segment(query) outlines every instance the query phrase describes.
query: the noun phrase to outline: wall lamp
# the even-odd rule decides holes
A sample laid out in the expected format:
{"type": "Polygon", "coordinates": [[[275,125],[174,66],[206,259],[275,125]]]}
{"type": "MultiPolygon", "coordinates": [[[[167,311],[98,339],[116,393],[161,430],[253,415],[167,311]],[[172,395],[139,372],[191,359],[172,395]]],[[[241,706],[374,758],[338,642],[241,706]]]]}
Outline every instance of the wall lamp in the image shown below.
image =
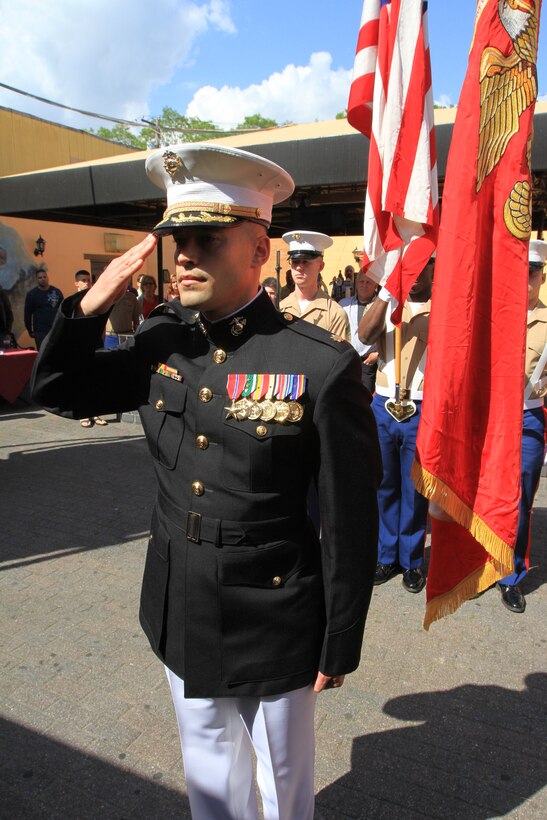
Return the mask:
{"type": "Polygon", "coordinates": [[[36,246],[34,250],[34,255],[37,256],[43,256],[43,254],[45,250],[46,242],[40,235],[36,241],[36,246]]]}

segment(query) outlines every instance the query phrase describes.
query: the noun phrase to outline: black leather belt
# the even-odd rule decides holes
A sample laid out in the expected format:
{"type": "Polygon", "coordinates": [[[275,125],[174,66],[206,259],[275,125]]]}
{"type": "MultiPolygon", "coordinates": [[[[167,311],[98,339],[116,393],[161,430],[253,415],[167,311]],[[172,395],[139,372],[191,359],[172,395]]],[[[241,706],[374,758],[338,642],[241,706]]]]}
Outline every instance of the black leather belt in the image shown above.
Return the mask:
{"type": "Polygon", "coordinates": [[[160,499],[158,504],[163,515],[182,530],[187,540],[193,543],[207,542],[219,546],[225,545],[231,546],[297,538],[309,528],[307,520],[295,517],[285,517],[260,521],[236,521],[207,517],[192,511],[185,511],[173,505],[168,505],[160,499]]]}

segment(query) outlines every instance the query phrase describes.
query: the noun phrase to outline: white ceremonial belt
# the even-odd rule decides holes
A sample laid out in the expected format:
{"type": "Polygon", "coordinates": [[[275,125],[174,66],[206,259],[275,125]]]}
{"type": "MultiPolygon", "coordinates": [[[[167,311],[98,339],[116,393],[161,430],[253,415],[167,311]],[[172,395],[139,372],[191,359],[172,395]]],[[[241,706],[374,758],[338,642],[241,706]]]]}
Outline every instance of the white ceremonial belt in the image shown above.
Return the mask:
{"type": "MultiPolygon", "coordinates": [[[[415,390],[409,391],[405,388],[404,399],[405,400],[423,401],[423,391],[419,391],[415,390]]],[[[376,385],[375,390],[376,393],[386,398],[394,398],[395,392],[394,388],[385,387],[376,385]]]]}
{"type": "Polygon", "coordinates": [[[536,399],[528,399],[524,401],[524,409],[529,410],[538,408],[542,408],[544,405],[544,401],[541,397],[536,399]]]}

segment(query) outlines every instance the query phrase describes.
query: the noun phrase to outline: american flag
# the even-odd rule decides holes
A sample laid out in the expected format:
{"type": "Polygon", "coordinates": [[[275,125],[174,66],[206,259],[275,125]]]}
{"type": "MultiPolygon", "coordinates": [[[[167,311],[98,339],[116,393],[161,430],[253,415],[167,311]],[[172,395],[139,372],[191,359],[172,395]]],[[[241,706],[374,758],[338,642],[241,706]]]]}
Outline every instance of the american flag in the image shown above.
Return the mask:
{"type": "Polygon", "coordinates": [[[399,323],[403,304],[413,284],[435,249],[438,226],[438,195],[432,88],[427,26],[427,3],[420,0],[364,0],[352,82],[348,105],[348,122],[370,139],[367,188],[365,204],[363,268],[398,299],[399,305],[391,319],[399,323]]]}

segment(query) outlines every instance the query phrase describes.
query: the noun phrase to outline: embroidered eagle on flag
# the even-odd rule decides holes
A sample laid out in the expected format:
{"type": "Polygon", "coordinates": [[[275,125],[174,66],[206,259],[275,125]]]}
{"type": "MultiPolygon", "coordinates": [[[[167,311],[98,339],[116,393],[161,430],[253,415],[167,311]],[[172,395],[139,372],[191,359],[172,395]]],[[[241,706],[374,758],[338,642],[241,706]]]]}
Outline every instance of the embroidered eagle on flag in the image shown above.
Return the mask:
{"type": "Polygon", "coordinates": [[[499,0],[498,7],[499,18],[513,45],[513,49],[506,57],[497,47],[484,48],[480,65],[480,114],[478,159],[476,189],[478,193],[486,177],[498,163],[505,151],[509,141],[519,130],[519,117],[526,108],[534,102],[537,96],[537,78],[536,65],[538,34],[537,12],[535,0],[499,0]]]}

